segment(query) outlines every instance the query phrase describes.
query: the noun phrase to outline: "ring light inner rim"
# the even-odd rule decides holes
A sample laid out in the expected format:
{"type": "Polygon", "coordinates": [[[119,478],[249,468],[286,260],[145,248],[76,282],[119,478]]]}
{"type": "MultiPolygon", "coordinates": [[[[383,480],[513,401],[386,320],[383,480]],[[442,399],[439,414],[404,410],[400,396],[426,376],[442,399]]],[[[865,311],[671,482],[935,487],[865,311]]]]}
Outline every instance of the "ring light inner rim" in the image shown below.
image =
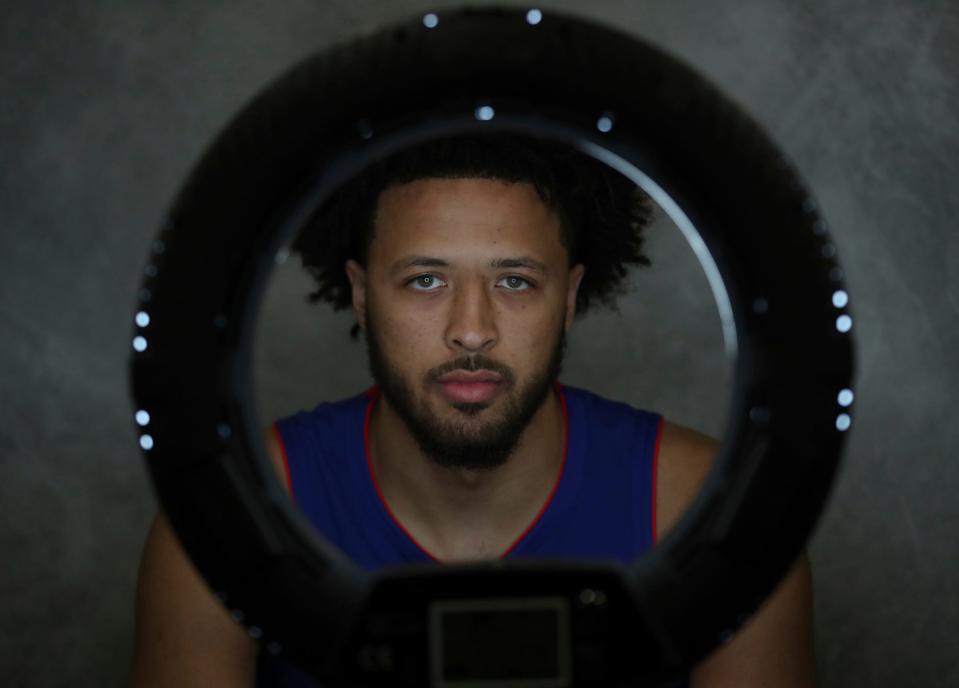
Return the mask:
{"type": "MultiPolygon", "coordinates": [[[[293,201],[292,206],[274,225],[273,242],[260,264],[260,275],[249,299],[247,321],[243,328],[248,342],[243,367],[252,372],[251,326],[255,327],[256,313],[263,304],[269,270],[276,267],[276,257],[307,225],[313,216],[340,186],[364,174],[371,165],[384,160],[399,152],[449,136],[495,133],[516,134],[571,147],[616,171],[637,185],[656,202],[679,229],[696,256],[710,286],[720,317],[727,360],[734,363],[739,351],[734,315],[727,289],[711,253],[690,218],[665,190],[633,162],[593,139],[593,131],[537,113],[532,116],[510,112],[502,113],[498,107],[495,119],[479,122],[471,112],[468,117],[458,114],[431,118],[374,136],[363,143],[375,146],[374,150],[350,148],[336,155],[314,173],[313,181],[293,201]]],[[[702,508],[717,469],[729,459],[728,442],[734,432],[732,423],[737,410],[727,404],[725,430],[714,464],[678,523],[666,536],[657,539],[657,544],[672,541],[692,514],[702,508]]],[[[302,533],[304,525],[313,536],[312,526],[289,499],[284,490],[276,491],[266,487],[272,502],[288,515],[287,521],[302,533]]],[[[258,469],[276,484],[276,478],[263,451],[262,437],[253,444],[260,448],[258,469]]],[[[256,400],[248,397],[247,427],[259,427],[256,400]]],[[[630,561],[630,567],[651,554],[651,550],[630,561]]]]}
{"type": "Polygon", "coordinates": [[[720,317],[727,358],[734,361],[738,354],[738,341],[734,316],[730,299],[719,269],[701,236],[688,216],[664,189],[632,163],[593,142],[581,141],[579,146],[591,156],[633,181],[660,206],[682,233],[698,260],[710,285],[720,317]]]}

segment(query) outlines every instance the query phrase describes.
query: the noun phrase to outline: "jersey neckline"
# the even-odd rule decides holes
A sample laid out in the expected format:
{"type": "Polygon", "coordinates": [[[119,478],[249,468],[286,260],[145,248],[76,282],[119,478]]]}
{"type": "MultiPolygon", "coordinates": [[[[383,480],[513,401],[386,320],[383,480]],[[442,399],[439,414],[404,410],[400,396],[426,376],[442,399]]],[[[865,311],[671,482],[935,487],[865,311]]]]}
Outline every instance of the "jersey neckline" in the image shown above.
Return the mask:
{"type": "MultiPolygon", "coordinates": [[[[370,422],[373,408],[381,393],[379,386],[375,385],[365,391],[363,395],[367,399],[363,425],[363,448],[365,461],[367,484],[372,487],[381,516],[386,520],[406,545],[412,545],[415,552],[433,562],[441,564],[445,563],[420,544],[393,512],[386,500],[374,470],[370,448],[370,422]]],[[[557,382],[554,387],[560,398],[564,424],[564,444],[562,461],[556,480],[546,500],[534,518],[506,550],[496,558],[505,559],[523,545],[537,526],[541,524],[555,502],[561,486],[565,484],[564,478],[567,474],[570,429],[569,412],[564,386],[557,382]]]]}

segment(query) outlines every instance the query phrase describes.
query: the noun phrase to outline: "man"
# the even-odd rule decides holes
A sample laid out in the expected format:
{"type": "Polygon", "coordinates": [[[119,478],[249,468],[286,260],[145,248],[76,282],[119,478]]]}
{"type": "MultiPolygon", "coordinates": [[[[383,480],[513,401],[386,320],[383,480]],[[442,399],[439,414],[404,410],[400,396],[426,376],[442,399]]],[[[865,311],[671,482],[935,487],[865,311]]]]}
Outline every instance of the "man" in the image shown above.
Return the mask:
{"type": "MultiPolygon", "coordinates": [[[[361,395],[280,420],[266,436],[270,457],[289,494],[323,534],[366,569],[413,561],[453,562],[519,556],[633,560],[674,525],[696,492],[715,454],[714,441],[658,417],[557,383],[566,334],[575,316],[596,301],[609,303],[622,288],[627,266],[647,263],[639,248],[650,210],[628,182],[597,163],[541,141],[500,135],[463,137],[429,143],[379,163],[333,197],[294,245],[320,287],[311,298],[353,309],[366,340],[375,387],[361,395]]],[[[255,644],[215,601],[183,555],[161,513],[150,534],[143,557],[137,605],[137,638],[133,679],[136,686],[252,685],[258,664],[255,644]]],[[[691,672],[690,686],[812,686],[810,573],[804,557],[749,626],[691,672]]],[[[262,685],[311,685],[291,667],[263,662],[260,679],[262,685]]]]}

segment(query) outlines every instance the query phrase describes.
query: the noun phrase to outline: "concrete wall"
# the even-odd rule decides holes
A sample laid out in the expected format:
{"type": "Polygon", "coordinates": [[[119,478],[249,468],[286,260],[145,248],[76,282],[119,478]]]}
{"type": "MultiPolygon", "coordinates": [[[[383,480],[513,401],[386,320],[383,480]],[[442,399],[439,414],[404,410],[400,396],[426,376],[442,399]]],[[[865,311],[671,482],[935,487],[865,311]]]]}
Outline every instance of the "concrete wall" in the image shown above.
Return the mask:
{"type": "MultiPolygon", "coordinates": [[[[5,686],[116,685],[126,677],[132,634],[132,599],[139,551],[155,502],[133,437],[125,378],[134,297],[152,233],[187,170],[216,131],[251,95],[287,66],[317,49],[428,6],[414,0],[311,2],[6,2],[0,20],[0,511],[0,663],[5,686]]],[[[544,6],[579,12],[653,41],[687,60],[744,105],[798,164],[832,225],[853,300],[859,356],[857,412],[843,473],[811,547],[816,587],[816,639],[822,686],[959,686],[956,631],[959,626],[959,475],[954,401],[959,375],[959,235],[952,224],[959,210],[959,91],[959,6],[949,0],[741,0],[735,3],[563,1],[544,6]]],[[[657,265],[637,280],[619,315],[606,313],[576,327],[565,379],[665,411],[670,416],[717,433],[729,378],[710,297],[693,258],[667,221],[651,229],[650,246],[657,265]]],[[[332,319],[292,299],[304,282],[289,265],[278,273],[262,323],[289,337],[260,337],[258,384],[265,417],[352,388],[366,380],[361,349],[346,340],[347,318],[332,319]],[[302,362],[310,345],[309,386],[291,382],[292,361],[302,362]]]]}

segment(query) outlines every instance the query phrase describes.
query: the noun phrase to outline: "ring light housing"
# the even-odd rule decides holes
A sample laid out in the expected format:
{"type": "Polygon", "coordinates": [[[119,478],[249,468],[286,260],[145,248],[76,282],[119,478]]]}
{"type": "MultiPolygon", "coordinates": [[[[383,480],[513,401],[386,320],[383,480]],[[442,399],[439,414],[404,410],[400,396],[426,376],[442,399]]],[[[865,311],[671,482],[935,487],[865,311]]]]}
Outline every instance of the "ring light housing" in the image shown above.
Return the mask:
{"type": "MultiPolygon", "coordinates": [[[[130,370],[138,437],[159,499],[186,551],[219,598],[270,652],[282,652],[331,685],[467,685],[444,664],[452,646],[444,631],[464,609],[504,610],[535,609],[550,618],[559,649],[535,685],[613,685],[664,680],[690,667],[746,621],[798,557],[826,501],[852,414],[852,321],[835,248],[814,200],[789,162],[742,111],[691,69],[640,40],[581,19],[535,10],[485,8],[429,13],[317,55],[294,68],[255,98],[212,143],[182,189],[152,246],[138,300],[130,370]],[[515,132],[564,142],[620,171],[645,189],[683,230],[706,270],[720,310],[727,349],[736,359],[732,407],[719,458],[691,508],[670,535],[632,566],[514,560],[364,573],[310,527],[270,473],[251,398],[251,346],[255,312],[277,253],[336,187],[375,159],[438,136],[482,131],[515,132]]],[[[522,685],[520,676],[493,675],[469,685],[522,685]]]]}

